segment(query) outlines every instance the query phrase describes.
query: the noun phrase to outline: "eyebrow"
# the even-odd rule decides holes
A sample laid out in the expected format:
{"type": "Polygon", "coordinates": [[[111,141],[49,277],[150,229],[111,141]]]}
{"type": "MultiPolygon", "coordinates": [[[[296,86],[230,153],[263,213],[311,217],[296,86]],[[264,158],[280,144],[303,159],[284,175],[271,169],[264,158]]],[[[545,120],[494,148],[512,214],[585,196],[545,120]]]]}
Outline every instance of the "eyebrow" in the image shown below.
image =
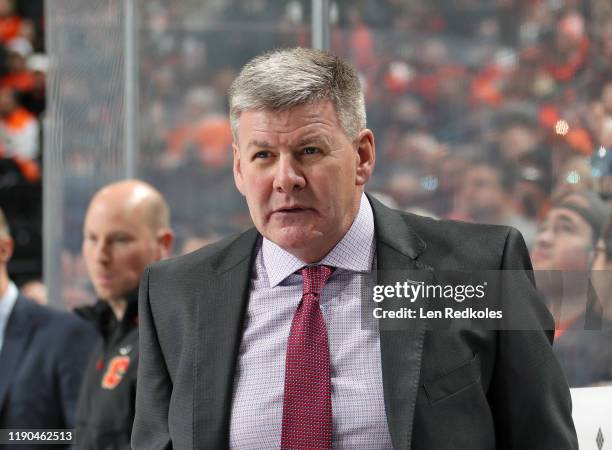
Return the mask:
{"type": "Polygon", "coordinates": [[[330,139],[326,136],[316,135],[318,136],[307,136],[303,138],[298,142],[297,147],[301,147],[306,145],[310,145],[314,144],[319,143],[326,145],[330,145],[330,139]]]}
{"type": "Polygon", "coordinates": [[[247,148],[257,147],[258,148],[271,148],[272,146],[271,144],[266,141],[253,140],[248,143],[247,148]]]}
{"type": "Polygon", "coordinates": [[[575,226],[576,224],[573,218],[562,213],[558,215],[558,221],[561,222],[567,223],[575,226]]]}
{"type": "Polygon", "coordinates": [[[559,222],[566,224],[573,225],[571,226],[576,226],[574,220],[570,217],[561,213],[555,218],[547,218],[539,224],[538,229],[539,230],[541,230],[549,226],[551,226],[559,222]]]}
{"type": "MultiPolygon", "coordinates": [[[[307,136],[302,138],[294,147],[300,147],[319,143],[325,145],[330,146],[330,140],[327,136],[307,136]]],[[[247,146],[247,150],[253,147],[267,149],[273,148],[273,145],[266,141],[256,140],[251,140],[247,146]]]]}

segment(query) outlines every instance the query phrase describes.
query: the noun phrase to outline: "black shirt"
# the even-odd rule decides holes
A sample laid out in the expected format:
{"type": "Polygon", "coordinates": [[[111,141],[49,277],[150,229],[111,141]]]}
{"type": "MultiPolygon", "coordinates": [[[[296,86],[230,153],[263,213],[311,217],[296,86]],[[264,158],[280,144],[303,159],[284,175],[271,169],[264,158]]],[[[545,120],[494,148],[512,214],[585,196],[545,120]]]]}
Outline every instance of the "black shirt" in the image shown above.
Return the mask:
{"type": "Polygon", "coordinates": [[[121,321],[117,320],[110,306],[105,302],[100,300],[93,306],[76,309],[76,313],[96,324],[101,336],[94,350],[86,370],[80,394],[76,424],[76,449],[109,450],[130,449],[130,441],[134,412],[138,355],[138,327],[137,290],[128,296],[128,302],[124,316],[121,321]]]}

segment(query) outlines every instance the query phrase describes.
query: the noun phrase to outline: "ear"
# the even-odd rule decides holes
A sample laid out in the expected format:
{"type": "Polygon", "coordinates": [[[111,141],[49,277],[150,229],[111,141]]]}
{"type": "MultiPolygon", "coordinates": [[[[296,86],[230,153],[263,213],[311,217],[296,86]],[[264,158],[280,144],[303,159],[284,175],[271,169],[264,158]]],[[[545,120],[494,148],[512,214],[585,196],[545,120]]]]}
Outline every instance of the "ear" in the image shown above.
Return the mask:
{"type": "Polygon", "coordinates": [[[357,148],[357,152],[356,183],[358,185],[364,185],[370,178],[375,165],[375,145],[374,136],[371,130],[367,129],[363,129],[359,133],[355,141],[357,148]]]}
{"type": "Polygon", "coordinates": [[[168,257],[172,254],[172,250],[175,236],[173,232],[169,229],[165,229],[158,232],[157,236],[158,250],[158,259],[164,259],[168,257]]]}
{"type": "Polygon", "coordinates": [[[244,196],[244,184],[242,176],[241,167],[240,150],[238,145],[235,140],[232,144],[233,154],[233,172],[235,184],[239,192],[244,196]]]}

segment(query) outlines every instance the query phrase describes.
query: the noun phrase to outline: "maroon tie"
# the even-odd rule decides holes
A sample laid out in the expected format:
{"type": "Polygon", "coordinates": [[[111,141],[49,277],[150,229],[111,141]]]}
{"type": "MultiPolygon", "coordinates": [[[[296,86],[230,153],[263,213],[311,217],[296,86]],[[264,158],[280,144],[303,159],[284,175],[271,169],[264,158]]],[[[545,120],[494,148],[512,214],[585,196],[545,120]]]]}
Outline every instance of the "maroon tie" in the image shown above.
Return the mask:
{"type": "Polygon", "coordinates": [[[327,332],[323,316],[319,307],[320,293],[333,271],[330,266],[307,266],[300,271],[303,277],[303,295],[292,321],[286,356],[285,378],[282,425],[281,448],[294,450],[309,449],[330,449],[332,433],[332,413],[329,346],[327,332]]]}

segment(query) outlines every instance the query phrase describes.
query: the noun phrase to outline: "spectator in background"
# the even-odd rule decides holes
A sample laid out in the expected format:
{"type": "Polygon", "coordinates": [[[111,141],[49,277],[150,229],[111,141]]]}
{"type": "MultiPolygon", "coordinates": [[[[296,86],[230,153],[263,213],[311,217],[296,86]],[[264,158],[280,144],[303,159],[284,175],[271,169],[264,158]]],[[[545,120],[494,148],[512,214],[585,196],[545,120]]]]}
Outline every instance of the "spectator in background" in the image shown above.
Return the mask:
{"type": "Polygon", "coordinates": [[[544,295],[556,321],[556,339],[554,349],[570,385],[575,387],[589,385],[606,380],[612,380],[612,336],[602,331],[601,309],[596,305],[599,303],[589,282],[589,276],[595,257],[595,247],[600,238],[603,227],[610,214],[608,206],[591,191],[568,193],[556,200],[539,228],[535,247],[532,253],[532,259],[538,281],[537,285],[544,295]]]}
{"type": "Polygon", "coordinates": [[[0,89],[0,155],[4,157],[15,157],[23,159],[35,160],[39,155],[39,123],[36,117],[24,108],[20,106],[17,100],[15,91],[7,86],[0,89]]]}
{"type": "Polygon", "coordinates": [[[546,55],[547,60],[545,66],[547,72],[557,83],[565,83],[575,81],[575,77],[587,66],[590,43],[586,33],[584,17],[576,11],[570,11],[562,15],[558,20],[550,50],[546,55]]]}
{"type": "Polygon", "coordinates": [[[7,43],[12,39],[20,35],[23,24],[23,19],[16,14],[14,0],[0,0],[0,43],[7,43]]]}
{"type": "Polygon", "coordinates": [[[515,176],[512,168],[499,166],[487,161],[481,160],[473,163],[466,171],[457,199],[457,209],[449,218],[466,221],[489,224],[497,224],[513,226],[521,231],[529,248],[533,244],[536,230],[535,224],[518,214],[512,201],[515,176]]]}
{"type": "Polygon", "coordinates": [[[33,54],[28,58],[27,65],[28,70],[30,70],[32,75],[32,85],[31,89],[20,94],[20,100],[22,105],[30,112],[38,117],[44,112],[46,105],[46,76],[48,68],[48,60],[45,54],[33,54]]]}
{"type": "Polygon", "coordinates": [[[137,180],[129,180],[110,184],[98,191],[92,199],[86,214],[84,226],[83,252],[89,275],[99,300],[94,306],[83,307],[76,310],[78,314],[95,323],[100,333],[100,338],[89,362],[80,396],[76,429],[77,449],[100,449],[104,448],[129,449],[134,410],[138,354],[138,323],[137,294],[139,279],[146,266],[169,255],[174,237],[169,227],[169,208],[160,193],[148,184],[137,180]]]}
{"type": "MultiPolygon", "coordinates": [[[[82,320],[70,314],[58,311],[39,305],[22,295],[8,276],[7,265],[12,255],[14,245],[6,219],[0,209],[0,429],[36,428],[41,429],[74,429],[78,393],[88,356],[95,342],[95,330],[82,320]]],[[[40,447],[21,443],[18,445],[7,445],[2,448],[27,450],[40,447]]]]}
{"type": "Polygon", "coordinates": [[[34,86],[34,76],[27,66],[27,61],[33,51],[33,47],[29,41],[22,37],[18,37],[11,40],[6,47],[8,51],[8,58],[7,63],[8,73],[0,79],[0,87],[6,87],[14,89],[17,93],[25,93],[31,91],[34,86]]]}
{"type": "Polygon", "coordinates": [[[226,166],[230,161],[232,136],[229,122],[225,116],[218,113],[220,101],[212,89],[196,89],[187,92],[183,109],[183,118],[179,125],[168,134],[168,141],[169,157],[176,161],[187,160],[198,160],[204,165],[218,168],[226,166]]]}
{"type": "Polygon", "coordinates": [[[540,144],[541,136],[534,118],[530,117],[526,114],[508,114],[505,118],[503,114],[500,120],[499,149],[500,155],[504,161],[518,167],[536,151],[540,144]]]}
{"type": "Polygon", "coordinates": [[[595,256],[593,264],[591,277],[594,289],[602,307],[602,313],[606,320],[612,323],[612,215],[610,215],[602,236],[596,244],[595,251],[595,256]]]}

